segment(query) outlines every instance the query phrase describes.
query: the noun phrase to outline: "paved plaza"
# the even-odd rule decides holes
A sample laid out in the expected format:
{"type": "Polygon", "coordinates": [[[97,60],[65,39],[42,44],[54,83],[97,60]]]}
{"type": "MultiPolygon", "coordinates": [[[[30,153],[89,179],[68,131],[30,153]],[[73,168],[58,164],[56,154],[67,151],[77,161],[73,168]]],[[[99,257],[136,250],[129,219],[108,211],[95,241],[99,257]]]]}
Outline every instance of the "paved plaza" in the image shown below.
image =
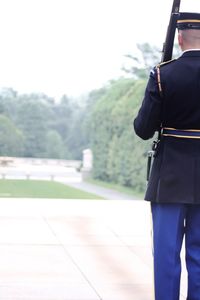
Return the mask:
{"type": "MultiPolygon", "coordinates": [[[[151,236],[150,232],[151,222],[149,205],[141,200],[76,200],[42,199],[0,199],[0,300],[7,300],[95,300],[153,300],[152,283],[153,278],[151,250],[151,236]]],[[[185,271],[182,280],[182,300],[185,293],[185,271]]]]}

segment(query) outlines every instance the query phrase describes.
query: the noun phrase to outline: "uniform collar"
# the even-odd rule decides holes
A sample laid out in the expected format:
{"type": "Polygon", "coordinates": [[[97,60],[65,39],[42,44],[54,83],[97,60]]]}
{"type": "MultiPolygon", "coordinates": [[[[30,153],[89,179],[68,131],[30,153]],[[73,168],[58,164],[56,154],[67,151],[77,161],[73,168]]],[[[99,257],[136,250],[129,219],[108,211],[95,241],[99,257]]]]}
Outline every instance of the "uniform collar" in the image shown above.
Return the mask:
{"type": "Polygon", "coordinates": [[[200,56],[200,49],[188,49],[184,51],[183,51],[181,56],[179,57],[192,56],[200,56]]]}
{"type": "Polygon", "coordinates": [[[199,49],[188,49],[183,51],[182,54],[187,53],[185,52],[196,51],[200,51],[200,47],[199,49]]]}

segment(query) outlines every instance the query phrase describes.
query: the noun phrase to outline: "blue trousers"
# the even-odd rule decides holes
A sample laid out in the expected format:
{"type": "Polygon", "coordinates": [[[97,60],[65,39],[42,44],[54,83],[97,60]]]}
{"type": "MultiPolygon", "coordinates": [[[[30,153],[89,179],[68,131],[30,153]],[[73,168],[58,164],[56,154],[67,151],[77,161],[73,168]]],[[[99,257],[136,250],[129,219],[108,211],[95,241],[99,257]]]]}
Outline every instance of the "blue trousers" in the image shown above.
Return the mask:
{"type": "Polygon", "coordinates": [[[186,264],[188,275],[188,291],[187,300],[200,300],[200,205],[178,204],[164,204],[152,203],[151,206],[152,211],[153,227],[154,263],[154,276],[155,300],[179,300],[180,292],[181,261],[180,256],[184,234],[185,236],[186,260],[186,264]]]}

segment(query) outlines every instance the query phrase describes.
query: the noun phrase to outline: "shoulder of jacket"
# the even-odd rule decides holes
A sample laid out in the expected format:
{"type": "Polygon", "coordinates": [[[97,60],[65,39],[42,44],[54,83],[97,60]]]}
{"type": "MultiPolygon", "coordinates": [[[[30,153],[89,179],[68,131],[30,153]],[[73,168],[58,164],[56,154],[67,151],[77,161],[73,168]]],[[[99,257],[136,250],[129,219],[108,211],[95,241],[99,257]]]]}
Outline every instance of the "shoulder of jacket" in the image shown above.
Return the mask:
{"type": "Polygon", "coordinates": [[[171,60],[164,62],[159,63],[156,67],[157,68],[158,68],[171,64],[171,63],[176,61],[178,59],[171,59],[171,60]]]}

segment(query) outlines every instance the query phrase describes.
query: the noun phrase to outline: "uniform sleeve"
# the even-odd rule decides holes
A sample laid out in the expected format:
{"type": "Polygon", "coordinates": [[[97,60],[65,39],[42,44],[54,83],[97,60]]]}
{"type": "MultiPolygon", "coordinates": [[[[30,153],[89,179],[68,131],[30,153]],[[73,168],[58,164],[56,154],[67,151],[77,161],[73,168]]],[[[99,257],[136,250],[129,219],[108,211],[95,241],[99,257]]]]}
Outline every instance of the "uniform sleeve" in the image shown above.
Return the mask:
{"type": "Polygon", "coordinates": [[[157,131],[158,131],[161,125],[161,111],[162,99],[159,92],[157,81],[156,68],[155,68],[151,71],[148,83],[146,87],[144,98],[140,109],[137,116],[134,121],[133,124],[135,132],[139,137],[145,140],[152,138],[156,130],[157,131]]]}

